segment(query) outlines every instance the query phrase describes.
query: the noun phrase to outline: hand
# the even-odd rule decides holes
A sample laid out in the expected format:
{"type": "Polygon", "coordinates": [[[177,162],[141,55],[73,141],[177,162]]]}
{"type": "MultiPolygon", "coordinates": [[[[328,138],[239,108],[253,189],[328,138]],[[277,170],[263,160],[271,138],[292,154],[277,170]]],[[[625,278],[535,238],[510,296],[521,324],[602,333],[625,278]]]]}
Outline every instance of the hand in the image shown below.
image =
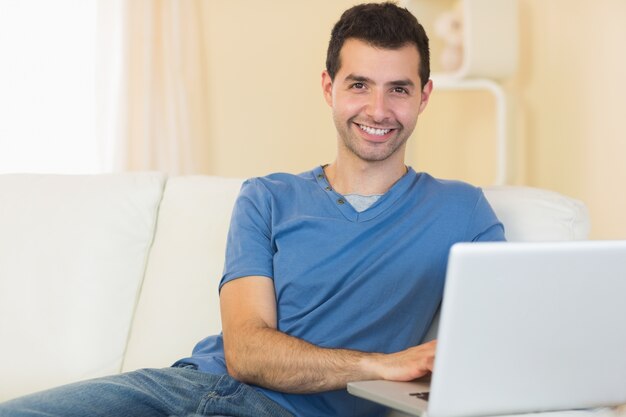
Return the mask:
{"type": "Polygon", "coordinates": [[[424,376],[433,370],[434,361],[437,342],[438,341],[434,340],[427,343],[410,348],[406,350],[391,354],[383,355],[376,358],[377,366],[379,367],[378,372],[383,379],[394,381],[410,381],[424,376]]]}

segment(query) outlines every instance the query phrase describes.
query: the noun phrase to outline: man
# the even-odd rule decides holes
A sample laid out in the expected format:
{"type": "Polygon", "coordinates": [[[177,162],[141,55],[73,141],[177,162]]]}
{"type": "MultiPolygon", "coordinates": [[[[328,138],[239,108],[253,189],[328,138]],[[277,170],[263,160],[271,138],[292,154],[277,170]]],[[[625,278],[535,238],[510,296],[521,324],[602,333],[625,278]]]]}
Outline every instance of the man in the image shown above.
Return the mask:
{"type": "Polygon", "coordinates": [[[459,182],[439,181],[404,165],[405,145],[430,97],[428,38],[415,18],[407,11],[389,3],[360,5],[347,10],[333,29],[322,84],[323,94],[332,111],[338,138],[337,158],[332,163],[299,175],[277,174],[245,182],[233,212],[220,291],[223,334],[200,341],[191,356],[164,370],[147,370],[75,384],[0,405],[0,416],[62,415],[143,416],[190,415],[267,416],[376,416],[384,411],[377,405],[348,395],[344,388],[349,381],[373,379],[408,381],[432,372],[436,341],[420,344],[441,300],[446,263],[450,246],[457,241],[504,240],[503,230],[480,190],[459,182]]]}

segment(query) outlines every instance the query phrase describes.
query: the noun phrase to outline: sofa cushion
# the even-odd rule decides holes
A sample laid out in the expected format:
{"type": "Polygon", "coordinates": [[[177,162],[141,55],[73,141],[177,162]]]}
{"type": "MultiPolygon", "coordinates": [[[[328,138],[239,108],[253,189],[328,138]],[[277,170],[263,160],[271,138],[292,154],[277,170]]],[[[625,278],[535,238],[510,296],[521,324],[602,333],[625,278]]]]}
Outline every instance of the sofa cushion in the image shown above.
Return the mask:
{"type": "Polygon", "coordinates": [[[589,218],[586,206],[580,201],[549,190],[518,186],[493,186],[484,188],[485,196],[504,225],[507,241],[548,241],[581,240],[587,238],[590,230],[589,218]]]}
{"type": "Polygon", "coordinates": [[[0,175],[0,341],[0,370],[0,401],[40,389],[81,379],[120,372],[132,316],[154,232],[158,207],[165,179],[160,173],[83,176],[43,175],[0,175]]]}
{"type": "Polygon", "coordinates": [[[133,325],[123,369],[125,371],[145,367],[169,366],[178,359],[189,356],[195,343],[206,336],[219,333],[221,329],[218,290],[218,284],[222,274],[227,233],[233,206],[243,180],[204,176],[171,177],[167,183],[160,209],[156,235],[148,263],[146,274],[133,325]]]}

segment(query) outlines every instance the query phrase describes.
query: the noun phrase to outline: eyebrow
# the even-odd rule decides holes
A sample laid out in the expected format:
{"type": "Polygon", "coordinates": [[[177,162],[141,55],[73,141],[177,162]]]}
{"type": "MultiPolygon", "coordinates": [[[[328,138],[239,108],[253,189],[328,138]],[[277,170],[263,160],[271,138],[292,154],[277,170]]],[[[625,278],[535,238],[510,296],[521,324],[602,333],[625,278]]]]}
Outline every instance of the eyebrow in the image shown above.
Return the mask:
{"type": "MultiPolygon", "coordinates": [[[[373,80],[367,77],[354,74],[349,74],[345,80],[352,82],[362,82],[374,84],[376,83],[373,80]]],[[[413,81],[409,79],[403,79],[391,81],[385,84],[392,86],[403,86],[414,87],[415,85],[413,81]]]]}

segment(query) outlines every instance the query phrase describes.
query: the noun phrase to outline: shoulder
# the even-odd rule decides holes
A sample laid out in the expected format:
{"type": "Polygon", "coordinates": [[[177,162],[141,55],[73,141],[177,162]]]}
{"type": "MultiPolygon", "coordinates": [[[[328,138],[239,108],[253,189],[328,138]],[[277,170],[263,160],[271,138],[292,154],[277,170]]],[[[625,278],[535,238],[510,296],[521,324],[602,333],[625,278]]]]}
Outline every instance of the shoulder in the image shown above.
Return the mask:
{"type": "Polygon", "coordinates": [[[310,193],[309,188],[316,184],[314,171],[308,171],[297,175],[288,173],[274,173],[264,176],[247,179],[242,185],[239,197],[241,199],[250,199],[256,201],[273,202],[287,200],[291,199],[297,195],[310,193]]]}
{"type": "Polygon", "coordinates": [[[436,209],[440,214],[445,215],[448,222],[455,225],[456,229],[464,231],[460,239],[463,241],[492,240],[496,241],[505,240],[503,226],[492,209],[481,188],[472,185],[461,181],[437,179],[427,174],[421,174],[426,196],[426,200],[432,204],[432,208],[436,209]]]}
{"type": "Polygon", "coordinates": [[[479,199],[484,198],[482,190],[478,187],[462,181],[442,179],[436,178],[426,173],[420,173],[415,184],[422,189],[428,199],[433,200],[439,200],[446,203],[453,203],[464,205],[475,205],[479,199]]]}
{"type": "Polygon", "coordinates": [[[287,173],[274,173],[264,176],[247,179],[243,184],[242,189],[260,189],[272,193],[282,192],[288,189],[297,189],[307,185],[315,180],[313,171],[309,171],[298,175],[287,173]]]}

